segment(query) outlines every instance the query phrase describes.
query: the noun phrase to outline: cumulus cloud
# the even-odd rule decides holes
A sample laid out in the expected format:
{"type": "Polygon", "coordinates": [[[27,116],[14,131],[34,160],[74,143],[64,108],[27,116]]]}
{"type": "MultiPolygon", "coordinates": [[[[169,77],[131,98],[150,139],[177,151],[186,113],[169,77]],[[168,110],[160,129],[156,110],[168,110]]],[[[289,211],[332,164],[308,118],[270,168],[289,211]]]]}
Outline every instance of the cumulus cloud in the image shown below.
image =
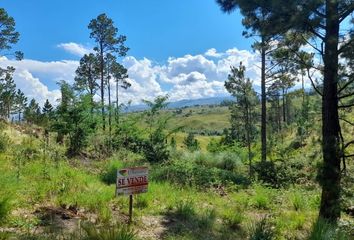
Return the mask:
{"type": "MultiPolygon", "coordinates": [[[[223,52],[219,52],[215,49],[209,49],[203,54],[192,55],[188,54],[181,57],[171,57],[163,64],[155,62],[147,58],[139,59],[132,56],[128,56],[122,59],[122,63],[128,70],[129,77],[128,81],[132,86],[126,90],[124,89],[119,89],[119,97],[120,101],[125,103],[131,100],[135,104],[141,103],[142,99],[152,100],[155,96],[169,94],[171,102],[184,99],[193,99],[220,96],[224,96],[228,94],[224,87],[224,83],[230,71],[230,66],[238,66],[241,60],[246,67],[246,76],[252,80],[256,88],[260,85],[260,71],[259,64],[260,60],[258,55],[249,51],[233,48],[223,52]]],[[[54,102],[60,96],[56,82],[61,80],[65,80],[72,84],[75,76],[75,71],[79,65],[79,61],[70,61],[66,60],[58,61],[41,61],[29,59],[25,59],[22,61],[13,61],[4,57],[0,59],[0,66],[12,65],[16,68],[15,79],[18,86],[31,98],[32,96],[42,103],[47,98],[54,102]]],[[[75,46],[71,49],[78,49],[75,53],[80,54],[86,53],[84,48],[80,49],[80,44],[71,44],[66,46],[75,46]]],[[[115,84],[113,81],[111,87],[113,98],[115,95],[115,84]]]]}
{"type": "Polygon", "coordinates": [[[47,86],[42,83],[39,79],[34,77],[28,70],[19,70],[15,72],[14,76],[14,80],[16,84],[24,93],[28,99],[28,101],[33,98],[36,99],[40,106],[43,106],[46,99],[47,99],[55,106],[57,102],[60,97],[60,91],[58,90],[49,91],[47,86]]]}
{"type": "Polygon", "coordinates": [[[93,51],[91,48],[83,46],[83,45],[77,43],[71,42],[67,43],[61,43],[56,46],[72,54],[80,57],[86,54],[88,54],[92,52],[93,51]]]}

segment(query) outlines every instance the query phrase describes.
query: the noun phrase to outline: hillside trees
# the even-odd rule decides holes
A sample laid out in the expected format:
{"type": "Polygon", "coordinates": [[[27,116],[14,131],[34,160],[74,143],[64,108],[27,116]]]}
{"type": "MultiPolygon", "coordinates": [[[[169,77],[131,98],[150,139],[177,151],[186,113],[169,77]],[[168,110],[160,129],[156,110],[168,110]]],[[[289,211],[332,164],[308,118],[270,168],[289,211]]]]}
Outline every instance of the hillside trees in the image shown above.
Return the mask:
{"type": "MultiPolygon", "coordinates": [[[[224,5],[230,5],[240,8],[243,15],[247,18],[248,14],[255,11],[262,12],[266,11],[269,27],[263,28],[256,24],[251,24],[255,29],[263,31],[273,36],[277,36],[280,42],[284,39],[283,36],[287,33],[292,33],[304,38],[307,42],[307,46],[312,47],[320,61],[320,65],[306,65],[307,71],[314,68],[322,74],[323,81],[320,89],[313,84],[316,91],[322,96],[322,142],[323,164],[320,170],[319,178],[322,188],[322,194],[319,215],[327,220],[335,221],[340,217],[341,175],[341,160],[347,155],[342,151],[354,142],[344,143],[339,119],[339,110],[344,108],[353,106],[350,100],[353,92],[343,94],[349,86],[353,84],[352,74],[349,70],[347,78],[340,74],[342,67],[340,59],[348,54],[349,59],[353,57],[349,52],[353,44],[351,28],[347,32],[343,26],[348,23],[348,19],[354,10],[354,2],[343,0],[332,0],[320,1],[316,0],[306,1],[268,1],[220,0],[219,2],[224,5]]],[[[299,49],[295,47],[293,52],[298,53],[299,49]]],[[[353,25],[353,19],[350,20],[349,25],[353,25]]]]}
{"type": "Polygon", "coordinates": [[[254,139],[256,134],[255,126],[256,119],[256,115],[255,108],[258,102],[258,99],[256,93],[253,88],[251,79],[245,77],[245,72],[246,68],[240,63],[239,68],[231,67],[231,72],[228,77],[228,80],[224,83],[227,90],[235,99],[235,103],[231,107],[231,123],[233,135],[237,136],[239,142],[245,143],[247,147],[248,151],[249,171],[250,176],[252,176],[252,157],[251,144],[254,139]]]}
{"type": "MultiPolygon", "coordinates": [[[[15,70],[13,67],[8,66],[7,68],[0,68],[0,101],[1,115],[9,119],[12,111],[15,107],[16,99],[16,86],[13,79],[13,74],[15,70]]],[[[14,44],[18,42],[20,34],[16,31],[15,26],[15,19],[8,15],[5,9],[0,8],[0,58],[4,53],[7,55],[15,55],[16,59],[21,60],[24,55],[20,52],[11,53],[7,51],[10,50],[14,44]]]]}
{"type": "Polygon", "coordinates": [[[38,124],[40,120],[41,114],[39,105],[36,101],[35,99],[31,99],[31,100],[27,107],[25,108],[24,113],[24,118],[26,121],[27,122],[33,124],[38,124]]]}
{"type": "Polygon", "coordinates": [[[105,106],[104,102],[105,78],[105,71],[107,63],[105,60],[107,54],[116,55],[119,57],[125,56],[128,50],[128,49],[124,44],[126,40],[126,36],[122,35],[117,36],[118,30],[114,25],[112,19],[108,18],[106,14],[100,14],[96,19],[92,19],[87,27],[91,30],[90,38],[94,39],[97,45],[94,49],[96,53],[99,60],[100,86],[101,107],[103,126],[103,130],[105,130],[105,106]]]}
{"type": "Polygon", "coordinates": [[[80,64],[76,71],[76,74],[74,88],[80,92],[85,92],[90,95],[91,113],[92,115],[94,110],[95,105],[94,100],[94,95],[95,95],[97,91],[99,86],[97,82],[99,78],[99,62],[95,55],[91,53],[89,55],[85,54],[80,60],[80,64]]]}
{"type": "Polygon", "coordinates": [[[16,94],[16,110],[18,114],[18,120],[20,123],[21,119],[21,115],[24,111],[27,104],[27,98],[24,94],[19,88],[16,94]]]}

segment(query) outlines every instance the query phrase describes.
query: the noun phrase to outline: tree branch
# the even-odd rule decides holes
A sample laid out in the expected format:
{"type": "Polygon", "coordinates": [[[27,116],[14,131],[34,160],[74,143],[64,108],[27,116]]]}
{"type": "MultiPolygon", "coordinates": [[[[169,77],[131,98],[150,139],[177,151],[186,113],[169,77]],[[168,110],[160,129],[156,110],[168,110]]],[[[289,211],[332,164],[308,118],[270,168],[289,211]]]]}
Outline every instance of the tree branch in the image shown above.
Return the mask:
{"type": "Polygon", "coordinates": [[[310,80],[311,84],[317,93],[321,96],[323,96],[323,95],[315,85],[314,81],[313,80],[308,67],[307,66],[307,70],[308,76],[310,80]]]}

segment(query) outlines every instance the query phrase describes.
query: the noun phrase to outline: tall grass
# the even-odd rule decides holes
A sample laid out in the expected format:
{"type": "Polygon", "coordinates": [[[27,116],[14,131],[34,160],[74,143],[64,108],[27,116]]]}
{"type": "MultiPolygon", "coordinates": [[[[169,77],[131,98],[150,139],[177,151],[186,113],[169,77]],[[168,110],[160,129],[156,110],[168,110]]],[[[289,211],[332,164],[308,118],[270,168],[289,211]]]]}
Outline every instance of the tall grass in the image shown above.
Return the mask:
{"type": "Polygon", "coordinates": [[[308,239],[311,240],[349,240],[349,237],[344,233],[337,229],[336,230],[336,226],[323,219],[319,218],[314,224],[310,235],[308,239]]]}

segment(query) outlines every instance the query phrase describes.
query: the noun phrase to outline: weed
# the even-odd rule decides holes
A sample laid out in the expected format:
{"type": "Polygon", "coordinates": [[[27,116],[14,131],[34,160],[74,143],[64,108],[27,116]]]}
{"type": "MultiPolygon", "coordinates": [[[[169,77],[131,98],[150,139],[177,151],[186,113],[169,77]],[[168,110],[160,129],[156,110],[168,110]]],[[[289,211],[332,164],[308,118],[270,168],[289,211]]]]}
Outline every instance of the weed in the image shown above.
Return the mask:
{"type": "Polygon", "coordinates": [[[290,199],[290,200],[295,211],[299,211],[303,210],[306,206],[306,203],[304,198],[300,191],[294,191],[291,196],[290,199]]]}
{"type": "Polygon", "coordinates": [[[195,207],[193,202],[189,200],[187,201],[181,201],[177,202],[176,208],[175,212],[176,216],[182,220],[188,220],[192,219],[195,215],[195,207]]]}
{"type": "Polygon", "coordinates": [[[320,218],[314,224],[310,235],[308,239],[311,240],[343,240],[350,239],[342,232],[337,230],[335,226],[325,220],[320,218]]]}
{"type": "Polygon", "coordinates": [[[276,233],[273,227],[267,218],[263,218],[263,219],[255,224],[251,227],[250,236],[250,240],[271,240],[275,239],[276,235],[276,233]]]}
{"type": "Polygon", "coordinates": [[[82,229],[83,229],[86,235],[86,236],[80,239],[85,240],[132,240],[137,239],[137,235],[135,231],[128,227],[123,225],[108,226],[104,226],[99,228],[92,224],[82,224],[82,229]]]}
{"type": "Polygon", "coordinates": [[[11,205],[9,197],[3,196],[1,197],[0,198],[0,223],[1,223],[5,222],[11,210],[11,205]]]}
{"type": "Polygon", "coordinates": [[[214,223],[215,223],[216,217],[216,213],[214,209],[207,209],[206,211],[202,213],[198,220],[198,226],[202,229],[211,229],[214,223]]]}
{"type": "Polygon", "coordinates": [[[240,226],[245,217],[243,211],[240,209],[236,209],[233,211],[228,211],[223,215],[222,219],[225,225],[232,229],[238,229],[240,226]]]}

